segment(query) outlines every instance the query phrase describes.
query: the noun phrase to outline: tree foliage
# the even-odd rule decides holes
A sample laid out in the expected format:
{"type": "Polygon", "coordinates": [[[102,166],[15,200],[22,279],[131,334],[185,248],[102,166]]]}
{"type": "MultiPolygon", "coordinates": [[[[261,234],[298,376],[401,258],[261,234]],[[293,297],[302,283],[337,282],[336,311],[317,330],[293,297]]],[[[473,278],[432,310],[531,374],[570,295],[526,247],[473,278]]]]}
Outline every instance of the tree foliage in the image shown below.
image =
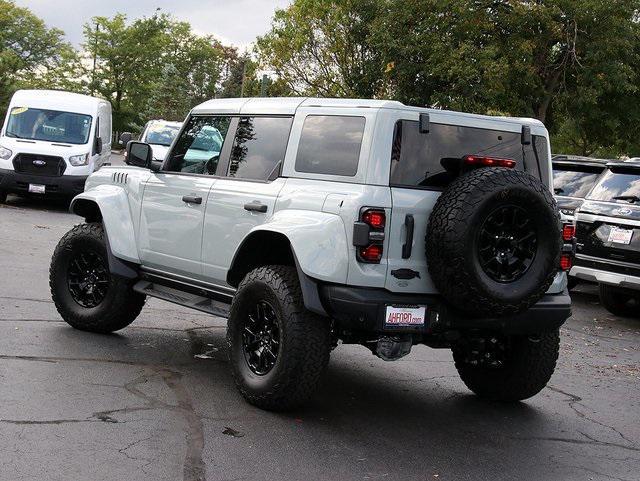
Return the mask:
{"type": "Polygon", "coordinates": [[[276,13],[270,32],[258,40],[258,52],[264,67],[273,69],[295,92],[314,95],[394,98],[410,104],[469,111],[533,117],[545,121],[559,142],[554,147],[567,152],[621,154],[631,153],[637,144],[639,107],[640,35],[638,19],[639,0],[295,0],[291,6],[276,13]]]}
{"type": "Polygon", "coordinates": [[[39,84],[56,86],[65,84],[68,80],[65,69],[61,67],[76,60],[76,56],[71,46],[63,40],[63,32],[55,28],[51,29],[47,28],[44,22],[25,8],[19,8],[12,0],[0,0],[0,108],[3,116],[12,93],[22,86],[39,84]]]}

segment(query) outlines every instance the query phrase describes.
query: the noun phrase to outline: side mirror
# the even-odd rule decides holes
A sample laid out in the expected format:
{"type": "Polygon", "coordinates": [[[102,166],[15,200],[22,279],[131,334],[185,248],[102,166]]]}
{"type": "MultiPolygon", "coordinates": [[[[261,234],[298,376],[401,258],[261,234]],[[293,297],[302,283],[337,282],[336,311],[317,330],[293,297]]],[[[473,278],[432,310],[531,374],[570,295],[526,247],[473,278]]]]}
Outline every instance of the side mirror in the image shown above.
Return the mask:
{"type": "Polygon", "coordinates": [[[128,132],[123,132],[120,136],[120,143],[126,146],[132,139],[133,137],[132,133],[128,132]]]}
{"type": "Polygon", "coordinates": [[[151,168],[153,153],[152,149],[150,145],[142,142],[131,141],[127,143],[126,152],[126,161],[128,165],[131,165],[146,168],[151,168]]]}
{"type": "Polygon", "coordinates": [[[102,138],[100,137],[96,137],[95,140],[95,153],[100,154],[101,154],[103,149],[103,145],[102,138]]]}

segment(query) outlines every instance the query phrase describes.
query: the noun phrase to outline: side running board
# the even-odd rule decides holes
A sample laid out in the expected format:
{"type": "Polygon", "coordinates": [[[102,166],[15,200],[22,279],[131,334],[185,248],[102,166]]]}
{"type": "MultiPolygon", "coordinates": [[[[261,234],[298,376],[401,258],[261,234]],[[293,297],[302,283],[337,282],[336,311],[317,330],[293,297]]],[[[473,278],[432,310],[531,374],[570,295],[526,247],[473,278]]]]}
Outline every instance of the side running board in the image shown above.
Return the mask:
{"type": "Polygon", "coordinates": [[[146,280],[140,280],[135,284],[133,288],[136,292],[177,304],[213,315],[220,317],[227,318],[229,314],[229,305],[213,299],[163,285],[146,280]]]}

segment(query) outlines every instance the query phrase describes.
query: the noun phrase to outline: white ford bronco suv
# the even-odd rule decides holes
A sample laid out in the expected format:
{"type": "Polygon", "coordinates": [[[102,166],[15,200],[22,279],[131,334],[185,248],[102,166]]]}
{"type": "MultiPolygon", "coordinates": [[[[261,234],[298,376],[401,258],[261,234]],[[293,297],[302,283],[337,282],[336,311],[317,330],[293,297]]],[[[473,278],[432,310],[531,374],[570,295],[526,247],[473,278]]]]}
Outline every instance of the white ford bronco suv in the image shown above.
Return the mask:
{"type": "Polygon", "coordinates": [[[337,343],[362,344],[383,360],[397,360],[418,344],[452,349],[456,366],[464,383],[479,396],[511,402],[533,396],[546,385],[555,367],[559,346],[559,328],[570,314],[570,299],[566,290],[566,269],[570,268],[574,242],[572,229],[563,229],[551,190],[551,156],[547,130],[540,122],[529,119],[501,118],[409,107],[394,101],[286,98],[210,100],[192,109],[163,163],[153,162],[151,147],[138,141],[127,144],[129,166],[104,168],[88,178],[85,192],[74,198],[70,210],[87,220],[64,235],[53,255],[49,278],[53,299],[62,317],[74,328],[103,333],[120,330],[136,319],[148,295],[228,318],[227,338],[232,372],[240,392],[250,402],[265,409],[284,410],[301,404],[313,393],[337,343]]]}

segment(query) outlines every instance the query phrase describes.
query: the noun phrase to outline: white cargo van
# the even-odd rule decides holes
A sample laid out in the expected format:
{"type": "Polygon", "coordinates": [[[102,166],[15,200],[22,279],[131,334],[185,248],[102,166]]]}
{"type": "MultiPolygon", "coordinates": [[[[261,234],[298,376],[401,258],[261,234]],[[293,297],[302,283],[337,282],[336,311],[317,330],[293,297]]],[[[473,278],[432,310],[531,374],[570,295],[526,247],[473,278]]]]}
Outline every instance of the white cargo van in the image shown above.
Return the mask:
{"type": "Polygon", "coordinates": [[[112,131],[111,104],[106,100],[68,92],[45,90],[19,90],[13,96],[0,135],[0,201],[4,201],[7,193],[72,196],[82,192],[87,177],[110,160],[112,131]]]}

